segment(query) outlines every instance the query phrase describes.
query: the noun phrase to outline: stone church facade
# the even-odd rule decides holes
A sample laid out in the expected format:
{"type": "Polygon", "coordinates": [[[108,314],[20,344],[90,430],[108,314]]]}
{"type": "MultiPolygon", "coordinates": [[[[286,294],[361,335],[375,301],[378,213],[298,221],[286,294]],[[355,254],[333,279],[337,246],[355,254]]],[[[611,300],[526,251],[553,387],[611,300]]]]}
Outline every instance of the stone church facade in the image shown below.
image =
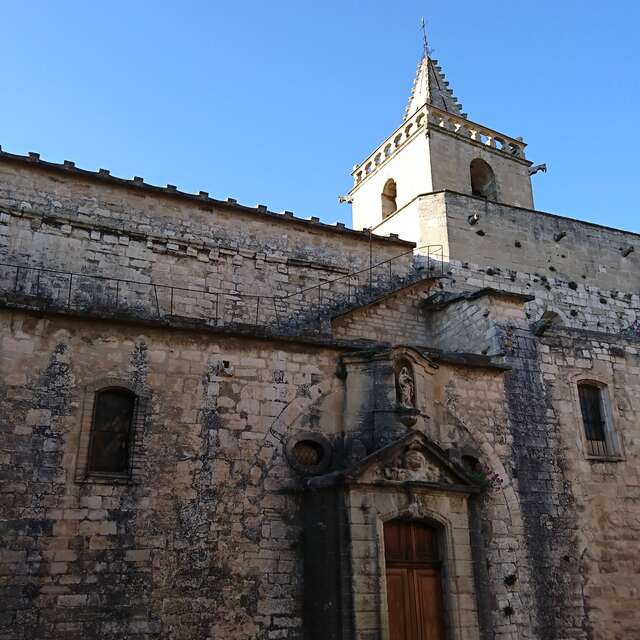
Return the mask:
{"type": "Polygon", "coordinates": [[[530,166],[523,141],[472,122],[463,111],[436,61],[426,56],[420,63],[403,124],[353,171],[353,229],[195,194],[63,164],[0,152],[0,462],[3,474],[0,489],[0,639],[45,638],[418,640],[627,640],[640,637],[640,463],[640,279],[640,235],[534,210],[530,166]]]}

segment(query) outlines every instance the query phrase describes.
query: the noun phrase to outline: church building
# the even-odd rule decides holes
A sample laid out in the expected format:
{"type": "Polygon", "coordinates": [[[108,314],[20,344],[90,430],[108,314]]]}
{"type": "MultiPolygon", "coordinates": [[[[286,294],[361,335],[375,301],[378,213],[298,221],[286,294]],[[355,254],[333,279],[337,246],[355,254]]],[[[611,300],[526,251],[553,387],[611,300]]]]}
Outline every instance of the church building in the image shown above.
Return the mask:
{"type": "Polygon", "coordinates": [[[640,639],[640,235],[534,209],[531,178],[545,168],[526,159],[526,142],[473,121],[463,110],[437,61],[426,53],[420,62],[403,121],[352,173],[353,228],[181,190],[82,168],[0,150],[0,639],[9,640],[614,640],[640,639]]]}

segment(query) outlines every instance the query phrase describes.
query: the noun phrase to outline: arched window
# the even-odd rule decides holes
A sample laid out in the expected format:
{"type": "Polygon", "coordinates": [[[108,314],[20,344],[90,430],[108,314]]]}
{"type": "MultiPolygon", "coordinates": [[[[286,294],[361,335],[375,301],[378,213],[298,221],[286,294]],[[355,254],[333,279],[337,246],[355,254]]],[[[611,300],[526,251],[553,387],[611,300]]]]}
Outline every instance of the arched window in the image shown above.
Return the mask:
{"type": "Polygon", "coordinates": [[[608,395],[606,386],[589,381],[578,382],[578,394],[586,444],[586,452],[588,456],[599,457],[613,457],[620,456],[621,452],[616,434],[613,427],[608,395]]]}
{"type": "Polygon", "coordinates": [[[381,197],[382,207],[382,218],[385,219],[397,210],[397,205],[396,201],[397,193],[396,182],[392,179],[390,179],[385,183],[381,197]]]}
{"type": "Polygon", "coordinates": [[[87,468],[87,474],[127,475],[130,471],[130,467],[132,436],[132,430],[136,405],[136,395],[128,389],[118,388],[107,388],[96,391],[91,428],[91,436],[87,468]]]}
{"type": "Polygon", "coordinates": [[[476,158],[470,163],[470,172],[472,195],[482,197],[491,200],[497,200],[497,188],[495,175],[490,165],[482,159],[476,158]]]}

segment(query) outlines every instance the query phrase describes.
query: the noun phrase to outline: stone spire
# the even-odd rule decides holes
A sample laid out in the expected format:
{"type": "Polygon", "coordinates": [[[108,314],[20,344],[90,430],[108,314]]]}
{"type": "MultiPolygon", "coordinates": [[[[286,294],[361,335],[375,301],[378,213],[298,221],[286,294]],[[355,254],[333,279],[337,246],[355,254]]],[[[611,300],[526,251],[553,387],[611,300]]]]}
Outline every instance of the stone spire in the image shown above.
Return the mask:
{"type": "Polygon", "coordinates": [[[407,107],[405,111],[404,120],[406,120],[417,110],[426,104],[430,104],[437,108],[464,118],[468,115],[462,112],[462,106],[458,100],[453,94],[437,60],[432,59],[427,52],[422,58],[418,66],[412,90],[407,107]]]}

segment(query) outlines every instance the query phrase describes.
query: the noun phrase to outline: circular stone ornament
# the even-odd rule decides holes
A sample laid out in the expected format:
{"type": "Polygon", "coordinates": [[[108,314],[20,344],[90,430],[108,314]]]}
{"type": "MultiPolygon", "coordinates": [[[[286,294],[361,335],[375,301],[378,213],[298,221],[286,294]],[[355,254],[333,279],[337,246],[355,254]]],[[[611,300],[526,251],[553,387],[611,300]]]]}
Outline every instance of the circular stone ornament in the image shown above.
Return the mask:
{"type": "Polygon", "coordinates": [[[304,475],[316,475],[325,471],[328,467],[331,461],[332,455],[332,448],[331,444],[326,437],[321,434],[313,432],[303,432],[290,437],[287,442],[285,449],[285,454],[288,462],[295,470],[304,475]]]}

